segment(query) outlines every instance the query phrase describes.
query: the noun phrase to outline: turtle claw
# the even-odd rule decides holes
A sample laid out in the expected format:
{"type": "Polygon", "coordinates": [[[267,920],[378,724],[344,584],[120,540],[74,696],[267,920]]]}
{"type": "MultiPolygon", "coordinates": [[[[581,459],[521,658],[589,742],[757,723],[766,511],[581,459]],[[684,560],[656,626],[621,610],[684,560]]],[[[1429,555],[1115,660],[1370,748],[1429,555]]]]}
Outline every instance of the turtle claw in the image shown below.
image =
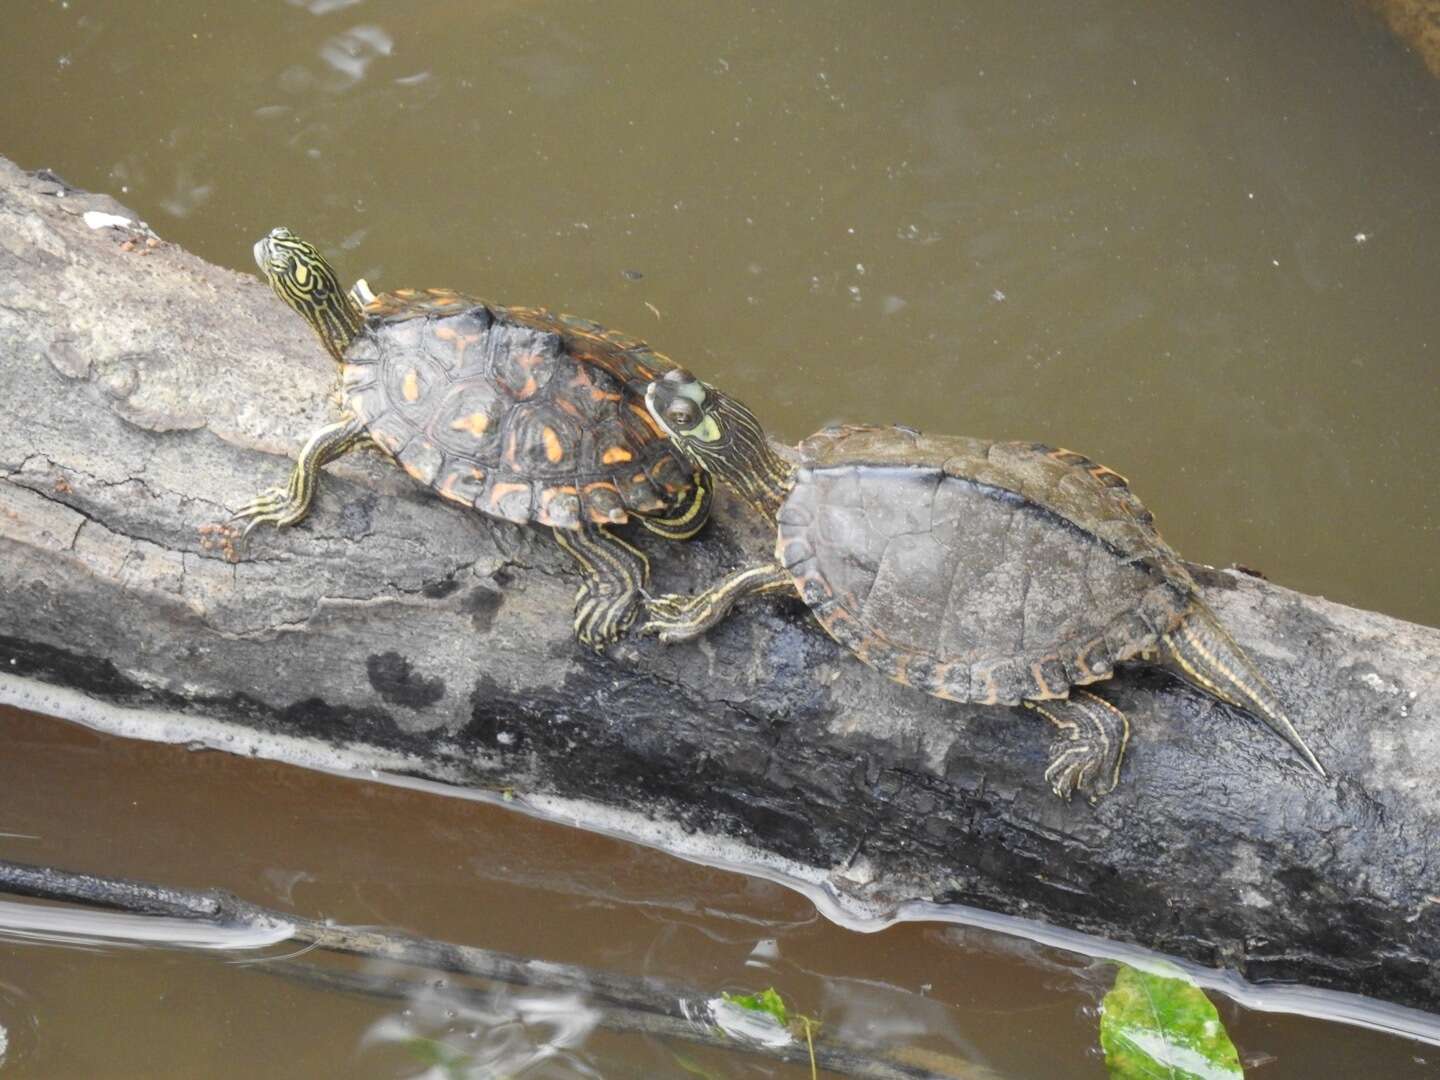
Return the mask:
{"type": "Polygon", "coordinates": [[[1116,787],[1129,735],[1129,721],[1119,709],[1092,693],[1075,689],[1068,700],[1050,700],[1024,703],[1054,725],[1060,736],[1051,745],[1051,759],[1044,778],[1057,796],[1068,801],[1077,790],[1093,803],[1116,787]]]}
{"type": "Polygon", "coordinates": [[[239,540],[243,544],[253,530],[260,525],[269,523],[279,527],[288,526],[303,518],[308,508],[300,503],[294,496],[289,486],[276,486],[265,490],[232,514],[227,523],[233,527],[244,523],[239,533],[239,540]]]}
{"type": "Polygon", "coordinates": [[[1053,792],[1062,799],[1068,801],[1077,789],[1085,793],[1092,801],[1109,790],[1097,791],[1092,784],[1102,757],[1095,747],[1084,740],[1074,741],[1058,740],[1051,745],[1051,761],[1044,774],[1053,792]]]}

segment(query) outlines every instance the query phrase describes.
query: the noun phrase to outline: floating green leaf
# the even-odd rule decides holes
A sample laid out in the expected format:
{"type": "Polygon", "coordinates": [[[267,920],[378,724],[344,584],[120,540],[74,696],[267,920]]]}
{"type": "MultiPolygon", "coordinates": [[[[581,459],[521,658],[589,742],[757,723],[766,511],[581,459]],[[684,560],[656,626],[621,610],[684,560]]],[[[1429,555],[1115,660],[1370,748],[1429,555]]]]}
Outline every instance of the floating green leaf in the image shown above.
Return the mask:
{"type": "Polygon", "coordinates": [[[1121,964],[1113,987],[1102,1002],[1100,1039],[1112,1080],[1244,1080],[1238,1057],[1215,1008],[1202,991],[1176,970],[1175,977],[1152,974],[1121,964]]]}
{"type": "Polygon", "coordinates": [[[788,1027],[789,1021],[788,1011],[781,997],[772,986],[759,993],[749,995],[722,993],[724,1000],[739,1007],[755,1012],[767,1013],[775,1018],[782,1027],[788,1027]]]}
{"type": "Polygon", "coordinates": [[[466,1076],[472,1059],[467,1055],[457,1051],[440,1041],[423,1037],[414,1037],[404,1041],[403,1046],[418,1062],[428,1067],[440,1069],[446,1077],[452,1080],[462,1080],[466,1076]]]}
{"type": "Polygon", "coordinates": [[[721,1080],[717,1076],[690,1058],[678,1052],[673,1052],[672,1056],[678,1066],[688,1073],[700,1077],[704,1080],[721,1080]]]}

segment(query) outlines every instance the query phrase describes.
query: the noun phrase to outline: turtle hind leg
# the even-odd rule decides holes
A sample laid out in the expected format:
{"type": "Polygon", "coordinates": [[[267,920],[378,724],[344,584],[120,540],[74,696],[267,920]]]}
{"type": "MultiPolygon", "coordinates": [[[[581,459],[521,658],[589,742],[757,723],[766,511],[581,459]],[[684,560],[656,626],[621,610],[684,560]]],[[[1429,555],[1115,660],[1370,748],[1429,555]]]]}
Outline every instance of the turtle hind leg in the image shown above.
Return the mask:
{"type": "Polygon", "coordinates": [[[1243,709],[1260,719],[1295,750],[1313,771],[1325,778],[1326,772],[1286,715],[1273,689],[1251,660],[1205,606],[1197,603],[1178,628],[1163,637],[1160,644],[1160,664],[1179,677],[1225,703],[1243,709]]]}
{"type": "Polygon", "coordinates": [[[1067,699],[1022,702],[1027,708],[1037,713],[1056,727],[1059,737],[1051,746],[1051,760],[1044,777],[1058,797],[1068,800],[1077,789],[1093,801],[1116,788],[1130,732],[1128,718],[1120,709],[1095,694],[1075,688],[1067,699]]]}
{"type": "Polygon", "coordinates": [[[762,563],[733,571],[705,592],[695,595],[668,594],[651,598],[647,603],[647,620],[641,629],[641,633],[654,634],[667,644],[691,640],[699,637],[721,621],[736,603],[747,596],[769,592],[794,591],[794,581],[787,569],[777,563],[762,563]]]}
{"type": "Polygon", "coordinates": [[[289,526],[301,520],[308,514],[315,492],[319,470],[338,457],[369,442],[369,437],[364,425],[353,416],[321,429],[308,439],[297,459],[286,484],[270,488],[262,492],[232,515],[231,523],[245,522],[241,537],[246,538],[259,524],[272,523],[279,527],[289,526]]]}
{"type": "Polygon", "coordinates": [[[642,552],[603,526],[584,525],[578,529],[552,529],[556,541],[579,565],[584,578],[576,594],[574,628],[578,641],[599,652],[619,637],[634,619],[638,611],[649,571],[649,562],[642,552]]]}

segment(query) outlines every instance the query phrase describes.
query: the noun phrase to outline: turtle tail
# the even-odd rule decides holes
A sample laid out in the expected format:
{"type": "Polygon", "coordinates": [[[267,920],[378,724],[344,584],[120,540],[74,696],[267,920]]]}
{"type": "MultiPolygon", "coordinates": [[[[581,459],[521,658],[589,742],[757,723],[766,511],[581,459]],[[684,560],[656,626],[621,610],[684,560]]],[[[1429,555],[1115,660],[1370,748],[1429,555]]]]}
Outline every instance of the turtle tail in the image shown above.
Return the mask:
{"type": "Polygon", "coordinates": [[[1223,702],[1244,709],[1260,719],[1291,746],[1318,775],[1325,778],[1326,772],[1287,716],[1274,690],[1253,662],[1205,606],[1197,601],[1180,625],[1161,639],[1162,664],[1169,670],[1223,702]]]}

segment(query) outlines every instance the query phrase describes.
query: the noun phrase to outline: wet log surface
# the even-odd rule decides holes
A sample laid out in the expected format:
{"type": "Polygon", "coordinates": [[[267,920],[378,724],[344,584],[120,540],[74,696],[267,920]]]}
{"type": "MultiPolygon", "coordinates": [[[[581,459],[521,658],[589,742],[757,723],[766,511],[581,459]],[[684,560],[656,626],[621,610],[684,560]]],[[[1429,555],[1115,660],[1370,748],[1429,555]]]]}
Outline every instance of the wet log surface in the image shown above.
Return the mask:
{"type": "MultiPolygon", "coordinates": [[[[445,505],[381,458],[356,453],[328,468],[311,518],[293,530],[258,532],[244,561],[234,561],[214,526],[260,489],[282,481],[303,438],[332,417],[333,364],[258,279],[218,268],[136,229],[90,226],[84,212],[133,213],[0,160],[0,674],[10,689],[60,684],[138,712],[130,733],[181,739],[189,717],[209,742],[263,754],[278,735],[335,747],[347,762],[526,796],[565,796],[598,824],[612,811],[810,866],[843,902],[872,910],[920,897],[1027,916],[1265,979],[1295,980],[1440,1011],[1440,632],[1306,596],[1238,574],[1207,572],[1205,597],[1267,672],[1333,779],[1320,781],[1262,726],[1150,671],[1124,671],[1104,692],[1131,714],[1135,732],[1119,789],[1096,806],[1056,800],[1042,781],[1049,732],[1029,713],[946,704],[878,678],[822,635],[797,601],[752,601],[702,643],[670,648],[631,638],[599,658],[573,643],[569,619],[577,577],[546,535],[445,505]]],[[[662,590],[689,590],[771,546],[763,527],[725,497],[702,539],[683,545],[640,536],[662,590]]]]}

